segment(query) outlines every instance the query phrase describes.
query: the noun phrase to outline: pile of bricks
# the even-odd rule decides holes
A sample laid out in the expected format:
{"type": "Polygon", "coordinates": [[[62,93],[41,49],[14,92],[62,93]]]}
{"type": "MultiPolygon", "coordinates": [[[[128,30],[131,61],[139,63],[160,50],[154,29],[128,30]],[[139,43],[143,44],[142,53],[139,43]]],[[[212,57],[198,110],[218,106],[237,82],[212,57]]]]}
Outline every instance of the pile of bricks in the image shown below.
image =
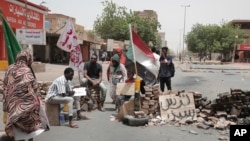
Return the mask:
{"type": "Polygon", "coordinates": [[[94,88],[91,87],[86,89],[87,91],[87,96],[81,97],[81,102],[80,100],[81,108],[81,109],[85,111],[89,111],[96,110],[98,107],[99,102],[100,104],[100,90],[97,86],[97,88],[94,88]]]}
{"type": "Polygon", "coordinates": [[[42,98],[43,99],[44,99],[47,93],[49,88],[52,83],[51,81],[43,82],[45,81],[39,81],[38,84],[38,95],[39,93],[42,98]]]}
{"type": "Polygon", "coordinates": [[[204,122],[200,122],[199,127],[201,124],[205,124],[207,126],[212,127],[219,129],[224,129],[228,127],[230,126],[228,125],[241,124],[250,124],[250,120],[248,120],[250,115],[250,91],[244,91],[240,89],[230,89],[230,92],[226,92],[218,94],[217,98],[212,101],[208,100],[207,99],[206,97],[202,97],[202,94],[193,91],[194,95],[195,104],[197,115],[199,119],[198,121],[202,121],[204,122]]]}
{"type": "MultiPolygon", "coordinates": [[[[98,108],[98,103],[100,100],[100,89],[98,88],[90,88],[87,90],[86,88],[87,92],[87,93],[91,94],[88,96],[81,97],[80,103],[81,105],[81,109],[85,111],[87,111],[94,110],[98,108]],[[87,103],[91,100],[92,100],[91,104],[90,104],[87,103]],[[91,105],[91,108],[90,106],[91,105]]],[[[49,88],[52,83],[51,81],[46,82],[42,81],[39,81],[38,84],[39,88],[38,89],[38,93],[42,98],[43,99],[44,99],[47,93],[49,88]]],[[[1,89],[0,87],[0,91],[1,93],[1,89]]]]}
{"type": "Polygon", "coordinates": [[[230,92],[226,92],[224,93],[218,94],[218,98],[214,99],[211,105],[213,111],[215,112],[222,111],[220,112],[225,112],[229,117],[233,117],[244,118],[248,116],[250,116],[250,91],[244,91],[240,89],[231,89],[230,92]]]}
{"type": "Polygon", "coordinates": [[[144,86],[145,90],[145,94],[141,96],[141,112],[142,110],[145,114],[149,115],[150,114],[156,115],[160,115],[159,102],[159,97],[160,93],[159,88],[159,84],[157,84],[153,86],[144,86]]]}
{"type": "Polygon", "coordinates": [[[250,123],[250,91],[244,91],[240,89],[230,89],[230,92],[226,92],[218,94],[217,98],[211,101],[209,100],[205,97],[203,97],[201,93],[189,91],[189,92],[193,93],[197,115],[197,121],[193,121],[197,126],[199,128],[207,129],[211,127],[222,130],[228,128],[230,124],[231,125],[240,124],[245,124],[249,125],[250,123]]]}

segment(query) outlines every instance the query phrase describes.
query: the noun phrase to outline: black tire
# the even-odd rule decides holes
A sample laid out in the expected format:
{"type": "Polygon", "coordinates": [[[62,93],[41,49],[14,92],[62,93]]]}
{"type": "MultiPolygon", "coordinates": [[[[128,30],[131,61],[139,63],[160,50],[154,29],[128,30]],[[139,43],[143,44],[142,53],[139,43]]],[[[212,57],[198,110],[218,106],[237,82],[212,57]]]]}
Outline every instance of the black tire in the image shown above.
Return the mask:
{"type": "Polygon", "coordinates": [[[148,117],[138,118],[136,118],[126,115],[123,117],[123,124],[125,124],[131,126],[143,126],[148,123],[148,117]]]}

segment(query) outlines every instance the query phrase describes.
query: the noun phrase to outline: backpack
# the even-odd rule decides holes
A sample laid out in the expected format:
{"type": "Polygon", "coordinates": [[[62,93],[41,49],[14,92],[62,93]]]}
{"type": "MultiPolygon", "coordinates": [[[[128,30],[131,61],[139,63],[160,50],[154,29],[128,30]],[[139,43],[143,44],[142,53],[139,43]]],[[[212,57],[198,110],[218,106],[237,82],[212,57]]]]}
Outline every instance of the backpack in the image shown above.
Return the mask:
{"type": "Polygon", "coordinates": [[[175,66],[173,62],[171,62],[170,65],[170,69],[171,77],[174,77],[175,73],[175,66]]]}

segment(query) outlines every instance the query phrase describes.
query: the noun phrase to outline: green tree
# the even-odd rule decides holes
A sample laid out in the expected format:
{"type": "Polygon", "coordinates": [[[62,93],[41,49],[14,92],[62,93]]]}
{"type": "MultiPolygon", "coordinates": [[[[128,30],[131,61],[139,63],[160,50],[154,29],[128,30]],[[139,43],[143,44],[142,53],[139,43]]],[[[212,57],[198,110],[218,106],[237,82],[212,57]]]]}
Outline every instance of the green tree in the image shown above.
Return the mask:
{"type": "Polygon", "coordinates": [[[111,39],[120,40],[126,38],[124,39],[129,39],[129,32],[126,19],[128,15],[126,11],[127,9],[124,7],[120,7],[115,4],[115,3],[107,1],[102,2],[102,3],[104,7],[103,12],[101,16],[97,16],[97,18],[94,23],[94,31],[98,34],[104,39],[111,39]]]}
{"type": "Polygon", "coordinates": [[[222,25],[217,29],[216,33],[217,37],[213,44],[214,46],[214,51],[217,52],[221,53],[222,56],[226,56],[232,52],[236,44],[244,42],[243,41],[244,37],[244,33],[241,31],[239,26],[233,26],[229,23],[222,23],[222,25]]]}
{"type": "Polygon", "coordinates": [[[197,24],[193,26],[191,32],[188,33],[186,39],[187,44],[188,46],[188,50],[194,52],[199,53],[201,55],[205,54],[206,50],[207,50],[206,43],[206,33],[205,33],[206,31],[205,26],[204,26],[200,24],[197,24]]]}
{"type": "Polygon", "coordinates": [[[210,54],[213,52],[221,53],[223,57],[224,56],[232,52],[236,43],[240,43],[243,42],[243,38],[244,36],[243,32],[240,31],[238,26],[232,26],[231,24],[223,22],[220,26],[215,24],[211,25],[205,25],[197,24],[193,26],[191,31],[187,35],[186,41],[188,46],[188,50],[194,52],[199,53],[201,56],[210,54]],[[237,39],[236,41],[236,37],[237,35],[237,39]]]}
{"type": "Polygon", "coordinates": [[[94,31],[98,34],[104,39],[112,39],[124,41],[122,40],[128,40],[130,36],[129,29],[128,25],[130,24],[134,27],[135,27],[137,32],[141,37],[144,41],[144,42],[148,44],[151,41],[155,47],[159,41],[157,37],[157,29],[161,27],[160,26],[159,22],[150,18],[150,16],[145,18],[142,18],[138,16],[136,12],[134,12],[131,10],[128,11],[126,7],[122,7],[118,5],[111,1],[106,0],[102,2],[104,8],[101,16],[97,16],[97,17],[94,23],[94,31]]]}

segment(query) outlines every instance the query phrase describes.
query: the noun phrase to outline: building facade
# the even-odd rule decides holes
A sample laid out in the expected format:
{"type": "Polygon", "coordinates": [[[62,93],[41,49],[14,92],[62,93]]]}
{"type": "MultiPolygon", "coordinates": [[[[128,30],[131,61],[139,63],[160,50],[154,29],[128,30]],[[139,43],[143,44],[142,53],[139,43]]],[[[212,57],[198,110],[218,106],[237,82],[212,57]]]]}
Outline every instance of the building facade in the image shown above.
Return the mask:
{"type": "MultiPolygon", "coordinates": [[[[0,0],[0,8],[4,17],[10,25],[15,34],[17,29],[44,29],[44,22],[45,16],[49,10],[45,7],[40,5],[37,5],[26,0],[11,0],[13,1],[7,0],[0,0]]],[[[2,22],[0,22],[0,70],[4,70],[7,69],[8,65],[7,58],[7,52],[5,46],[4,35],[2,26],[2,22]]]]}
{"type": "Polygon", "coordinates": [[[160,37],[161,41],[161,47],[167,46],[167,41],[165,39],[165,32],[158,32],[158,36],[160,37]]]}
{"type": "Polygon", "coordinates": [[[35,61],[38,61],[52,63],[68,63],[69,57],[69,53],[66,52],[57,47],[57,45],[56,45],[60,35],[63,31],[68,19],[72,19],[71,20],[75,26],[75,18],[71,17],[61,14],[53,14],[53,13],[45,16],[45,20],[46,40],[46,45],[37,45],[33,46],[33,50],[35,58],[35,61]]]}
{"type": "Polygon", "coordinates": [[[140,17],[145,18],[149,18],[149,19],[158,21],[158,17],[157,13],[153,10],[146,10],[142,11],[135,11],[135,14],[139,16],[140,17]]]}
{"type": "Polygon", "coordinates": [[[83,61],[89,61],[91,53],[94,51],[98,52],[98,48],[101,43],[102,40],[100,39],[90,31],[86,31],[83,25],[76,24],[76,19],[72,17],[63,14],[51,13],[47,15],[46,14],[45,20],[46,40],[46,46],[38,46],[38,45],[34,47],[34,53],[36,56],[37,61],[52,63],[61,64],[61,63],[66,64],[69,62],[70,55],[69,53],[64,51],[57,47],[57,45],[56,45],[61,33],[64,31],[64,28],[68,20],[69,20],[70,18],[74,25],[76,34],[78,39],[78,44],[80,45],[82,53],[83,61]]]}
{"type": "MultiPolygon", "coordinates": [[[[240,30],[241,30],[245,33],[245,37],[243,43],[244,44],[238,44],[236,50],[236,54],[238,54],[238,61],[243,62],[245,62],[250,63],[250,20],[233,20],[229,23],[231,23],[235,26],[240,26],[240,30]]],[[[235,36],[237,37],[237,35],[235,36]]],[[[237,38],[235,39],[237,40],[237,38]]]]}
{"type": "MultiPolygon", "coordinates": [[[[152,20],[154,20],[158,22],[158,17],[157,13],[153,10],[145,10],[143,11],[136,11],[135,14],[142,18],[148,18],[152,20]]],[[[159,38],[161,39],[161,43],[160,45],[161,47],[166,46],[167,46],[167,41],[165,39],[165,32],[160,32],[156,33],[159,38]]]]}

